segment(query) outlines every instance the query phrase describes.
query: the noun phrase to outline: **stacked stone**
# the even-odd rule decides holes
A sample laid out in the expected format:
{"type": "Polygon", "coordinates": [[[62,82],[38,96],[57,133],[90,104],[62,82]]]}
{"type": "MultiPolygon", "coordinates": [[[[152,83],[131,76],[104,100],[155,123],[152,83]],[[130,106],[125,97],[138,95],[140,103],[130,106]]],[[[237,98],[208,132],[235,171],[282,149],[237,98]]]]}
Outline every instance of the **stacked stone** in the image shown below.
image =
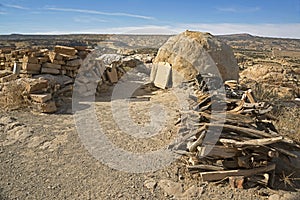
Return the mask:
{"type": "Polygon", "coordinates": [[[43,63],[48,62],[49,58],[48,55],[48,51],[47,49],[43,49],[38,51],[32,52],[28,52],[28,53],[23,55],[22,64],[21,76],[26,77],[34,75],[40,74],[41,70],[41,67],[43,63]]]}
{"type": "Polygon", "coordinates": [[[12,71],[15,64],[20,70],[20,77],[32,77],[33,75],[44,74],[61,75],[65,75],[70,77],[75,78],[82,63],[82,60],[86,57],[90,50],[86,50],[86,47],[76,47],[76,48],[64,46],[56,46],[52,52],[47,49],[35,50],[28,50],[30,49],[23,50],[1,49],[0,54],[0,70],[7,70],[12,71]]]}
{"type": "Polygon", "coordinates": [[[0,70],[4,70],[5,69],[5,65],[6,61],[5,54],[1,49],[0,51],[0,70]]]}
{"type": "Polygon", "coordinates": [[[22,61],[23,54],[26,52],[23,50],[13,50],[10,48],[2,48],[0,51],[0,69],[3,70],[7,70],[12,71],[13,67],[15,62],[19,62],[22,61]]]}
{"type": "Polygon", "coordinates": [[[52,93],[48,91],[50,90],[49,85],[47,80],[39,79],[26,79],[26,89],[26,93],[28,94],[28,98],[33,108],[37,111],[45,113],[52,113],[56,111],[57,109],[55,102],[52,97],[52,93]]]}
{"type": "Polygon", "coordinates": [[[60,74],[62,75],[66,75],[72,78],[75,78],[77,74],[78,70],[82,63],[82,59],[78,57],[77,53],[79,52],[74,48],[73,47],[59,46],[55,46],[54,51],[50,52],[49,51],[49,56],[50,62],[48,63],[43,63],[41,73],[44,73],[56,75],[60,74]]]}

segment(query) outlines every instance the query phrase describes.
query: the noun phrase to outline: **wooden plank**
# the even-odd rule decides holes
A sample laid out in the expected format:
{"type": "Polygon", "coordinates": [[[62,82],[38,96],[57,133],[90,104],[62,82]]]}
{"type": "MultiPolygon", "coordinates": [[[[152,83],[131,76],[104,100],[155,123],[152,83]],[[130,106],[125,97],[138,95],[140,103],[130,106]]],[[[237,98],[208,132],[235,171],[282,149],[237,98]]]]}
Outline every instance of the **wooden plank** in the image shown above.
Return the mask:
{"type": "Polygon", "coordinates": [[[241,176],[248,177],[257,174],[267,172],[274,170],[276,165],[275,164],[271,164],[266,166],[257,168],[243,170],[237,169],[239,170],[231,170],[219,171],[205,172],[201,172],[200,175],[203,181],[215,181],[224,179],[231,176],[241,176]]]}

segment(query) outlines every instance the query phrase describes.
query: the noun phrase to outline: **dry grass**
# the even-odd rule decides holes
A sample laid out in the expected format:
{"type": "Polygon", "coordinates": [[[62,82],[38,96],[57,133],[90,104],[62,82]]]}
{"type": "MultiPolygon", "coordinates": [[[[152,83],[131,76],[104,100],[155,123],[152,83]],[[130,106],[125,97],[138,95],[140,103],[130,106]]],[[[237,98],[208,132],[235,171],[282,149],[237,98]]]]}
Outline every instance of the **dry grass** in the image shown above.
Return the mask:
{"type": "Polygon", "coordinates": [[[283,135],[287,136],[297,142],[300,143],[300,108],[299,106],[297,107],[283,107],[279,108],[276,114],[278,120],[274,122],[274,124],[278,131],[283,135]]]}
{"type": "Polygon", "coordinates": [[[291,102],[292,97],[287,97],[289,96],[283,97],[281,96],[271,88],[270,88],[258,83],[256,83],[250,86],[257,101],[262,101],[267,102],[273,105],[274,108],[273,113],[277,120],[273,122],[275,126],[279,133],[290,138],[299,143],[300,143],[300,107],[296,104],[291,102]]]}

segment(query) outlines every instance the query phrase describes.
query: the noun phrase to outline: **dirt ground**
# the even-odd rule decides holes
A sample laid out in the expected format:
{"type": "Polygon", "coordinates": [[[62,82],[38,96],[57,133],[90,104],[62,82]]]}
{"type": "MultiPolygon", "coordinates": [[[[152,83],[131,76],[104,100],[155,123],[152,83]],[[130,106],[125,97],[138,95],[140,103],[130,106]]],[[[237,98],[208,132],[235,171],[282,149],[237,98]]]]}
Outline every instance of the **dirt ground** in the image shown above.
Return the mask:
{"type": "MultiPolygon", "coordinates": [[[[93,157],[86,149],[82,143],[76,129],[70,105],[67,104],[63,114],[41,114],[26,110],[5,111],[1,110],[0,117],[0,199],[105,199],[248,199],[268,199],[271,195],[285,199],[297,199],[300,193],[256,187],[248,189],[232,189],[226,182],[216,183],[203,183],[197,175],[192,175],[186,172],[183,160],[178,160],[162,169],[153,172],[141,173],[127,173],[110,168],[93,157]]],[[[150,117],[146,114],[150,103],[162,103],[166,108],[168,117],[163,133],[149,140],[135,139],[124,134],[113,120],[111,110],[111,103],[109,99],[109,92],[98,98],[95,104],[99,122],[112,142],[128,151],[141,152],[157,149],[170,143],[179,129],[174,124],[180,115],[176,108],[176,99],[172,93],[159,91],[151,97],[150,101],[138,101],[130,102],[130,113],[134,121],[141,124],[148,121],[150,117]]]]}

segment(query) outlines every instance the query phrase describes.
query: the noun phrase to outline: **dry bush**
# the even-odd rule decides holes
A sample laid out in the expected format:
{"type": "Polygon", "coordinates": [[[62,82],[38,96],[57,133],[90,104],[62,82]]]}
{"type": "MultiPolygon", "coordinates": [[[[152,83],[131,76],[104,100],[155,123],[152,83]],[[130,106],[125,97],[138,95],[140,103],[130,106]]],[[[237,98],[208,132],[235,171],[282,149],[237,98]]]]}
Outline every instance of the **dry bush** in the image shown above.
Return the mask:
{"type": "Polygon", "coordinates": [[[23,94],[25,90],[25,84],[19,79],[20,80],[11,81],[2,85],[2,90],[0,87],[0,108],[10,110],[17,109],[28,106],[27,105],[27,102],[23,94]]]}
{"type": "Polygon", "coordinates": [[[274,122],[275,127],[276,127],[280,134],[287,136],[292,139],[299,143],[300,143],[300,125],[299,127],[300,121],[300,107],[298,106],[296,107],[283,107],[279,108],[276,114],[275,114],[278,120],[274,122]]]}
{"type": "Polygon", "coordinates": [[[260,101],[267,102],[273,105],[273,114],[276,119],[274,122],[275,127],[281,135],[287,136],[300,144],[300,106],[290,100],[295,99],[291,96],[286,96],[282,97],[272,88],[267,86],[260,83],[256,83],[251,85],[250,89],[251,88],[256,99],[256,100],[260,101]]]}
{"type": "Polygon", "coordinates": [[[251,88],[255,97],[258,101],[271,101],[279,98],[278,94],[272,89],[271,88],[267,88],[263,85],[259,83],[255,83],[251,88]]]}

